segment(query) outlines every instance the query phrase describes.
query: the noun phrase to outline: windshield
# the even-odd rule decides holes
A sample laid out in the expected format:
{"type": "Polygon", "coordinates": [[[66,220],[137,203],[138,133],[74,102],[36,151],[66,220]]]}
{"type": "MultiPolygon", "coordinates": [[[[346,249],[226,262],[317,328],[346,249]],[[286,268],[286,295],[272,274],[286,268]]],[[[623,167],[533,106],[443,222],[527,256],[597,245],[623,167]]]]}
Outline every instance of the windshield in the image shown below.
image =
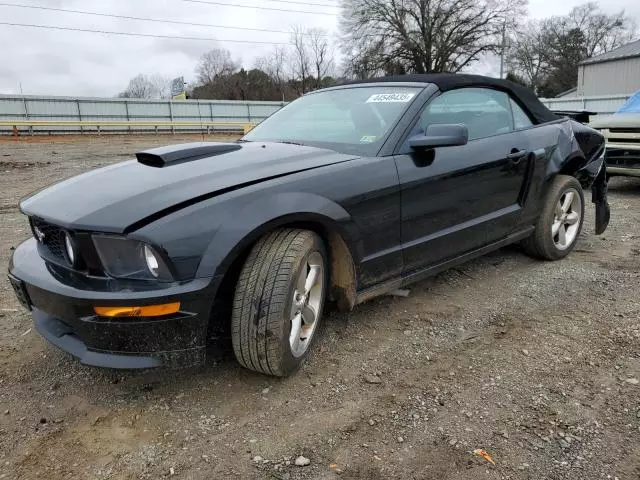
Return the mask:
{"type": "Polygon", "coordinates": [[[421,88],[389,86],[369,86],[322,91],[301,97],[280,110],[257,126],[242,139],[246,141],[262,141],[285,142],[329,148],[342,152],[364,155],[375,155],[390,131],[419,92],[421,88]]]}

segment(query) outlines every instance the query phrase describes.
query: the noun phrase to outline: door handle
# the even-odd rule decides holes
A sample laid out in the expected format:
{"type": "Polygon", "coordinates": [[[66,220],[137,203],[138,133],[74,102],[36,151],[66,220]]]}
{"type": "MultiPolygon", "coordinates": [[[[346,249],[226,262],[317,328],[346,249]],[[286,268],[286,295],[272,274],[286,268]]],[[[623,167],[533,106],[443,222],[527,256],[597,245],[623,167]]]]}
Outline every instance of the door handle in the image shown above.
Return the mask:
{"type": "Polygon", "coordinates": [[[519,163],[522,158],[526,156],[529,152],[526,150],[519,150],[513,149],[510,154],[508,154],[506,158],[515,164],[519,163]]]}

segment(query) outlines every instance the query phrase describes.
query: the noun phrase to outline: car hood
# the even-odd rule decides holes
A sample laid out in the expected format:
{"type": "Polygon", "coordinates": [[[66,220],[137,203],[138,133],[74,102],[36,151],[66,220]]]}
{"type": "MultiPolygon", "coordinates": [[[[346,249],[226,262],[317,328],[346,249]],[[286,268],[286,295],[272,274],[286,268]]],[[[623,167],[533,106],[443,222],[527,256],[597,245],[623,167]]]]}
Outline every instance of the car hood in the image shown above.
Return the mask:
{"type": "Polygon", "coordinates": [[[622,113],[618,114],[605,116],[596,116],[590,123],[591,127],[600,129],[609,128],[636,128],[640,129],[640,113],[622,113]]]}
{"type": "Polygon", "coordinates": [[[235,151],[158,168],[144,165],[135,160],[123,162],[95,170],[69,179],[42,190],[23,200],[20,205],[22,212],[72,230],[85,230],[123,233],[131,226],[166,210],[171,211],[230,190],[265,180],[346,161],[356,157],[325,149],[296,145],[276,143],[242,143],[242,148],[235,151]]]}

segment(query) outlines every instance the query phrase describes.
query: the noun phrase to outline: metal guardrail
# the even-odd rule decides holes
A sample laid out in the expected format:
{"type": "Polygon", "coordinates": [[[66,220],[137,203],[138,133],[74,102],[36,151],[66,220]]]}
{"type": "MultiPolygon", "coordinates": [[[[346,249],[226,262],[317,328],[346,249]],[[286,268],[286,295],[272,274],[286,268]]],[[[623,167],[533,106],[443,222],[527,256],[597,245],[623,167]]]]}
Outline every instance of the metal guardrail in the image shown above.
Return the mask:
{"type": "Polygon", "coordinates": [[[176,121],[172,122],[162,121],[80,121],[58,120],[21,120],[7,121],[0,121],[0,127],[8,127],[12,135],[16,136],[26,133],[33,136],[36,128],[39,133],[48,132],[65,133],[73,131],[73,127],[79,127],[79,133],[110,133],[123,131],[130,132],[144,132],[150,129],[157,134],[162,133],[166,130],[175,133],[177,129],[182,132],[194,130],[208,134],[219,130],[248,133],[255,125],[251,123],[241,122],[192,122],[176,121]]]}
{"type": "Polygon", "coordinates": [[[24,95],[0,95],[0,135],[12,135],[17,128],[19,134],[23,129],[29,134],[110,133],[147,133],[194,132],[223,130],[246,131],[245,125],[256,125],[281,108],[286,103],[269,101],[193,100],[162,100],[44,96],[24,95]]]}

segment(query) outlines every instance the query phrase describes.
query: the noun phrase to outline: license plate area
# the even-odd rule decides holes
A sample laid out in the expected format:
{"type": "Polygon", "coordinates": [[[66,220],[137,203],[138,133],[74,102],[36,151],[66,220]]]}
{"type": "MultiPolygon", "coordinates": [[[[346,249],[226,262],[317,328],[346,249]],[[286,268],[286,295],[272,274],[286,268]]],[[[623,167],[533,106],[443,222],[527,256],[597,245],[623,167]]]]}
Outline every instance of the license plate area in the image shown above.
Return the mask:
{"type": "Polygon", "coordinates": [[[28,310],[31,310],[31,302],[25,286],[24,282],[11,275],[8,275],[9,281],[21,305],[28,310]]]}

